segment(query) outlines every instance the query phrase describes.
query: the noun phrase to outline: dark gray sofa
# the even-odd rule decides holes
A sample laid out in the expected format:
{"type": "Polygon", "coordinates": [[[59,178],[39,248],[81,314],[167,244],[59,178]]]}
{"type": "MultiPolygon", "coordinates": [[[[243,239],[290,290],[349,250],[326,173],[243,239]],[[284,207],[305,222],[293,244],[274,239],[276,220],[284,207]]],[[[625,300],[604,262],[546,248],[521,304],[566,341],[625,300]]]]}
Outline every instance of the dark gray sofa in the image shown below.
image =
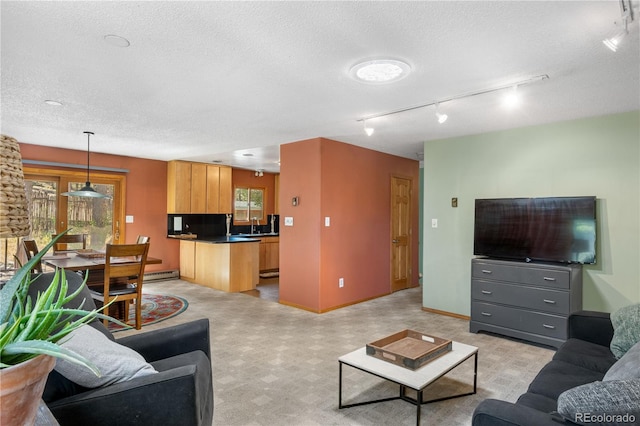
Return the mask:
{"type": "MultiPolygon", "coordinates": [[[[103,387],[88,389],[71,382],[54,370],[50,373],[42,398],[60,425],[196,425],[211,426],[214,407],[208,318],[116,339],[98,319],[89,324],[111,339],[138,352],[156,369],[159,373],[103,387]]],[[[65,306],[77,309],[84,299],[83,309],[91,310],[96,307],[85,285],[83,292],[65,306]]],[[[39,275],[28,291],[32,297],[50,285],[53,273],[39,275]]],[[[82,277],[68,270],[65,274],[69,285],[69,294],[83,284],[82,277]]]]}
{"type": "Polygon", "coordinates": [[[520,396],[516,403],[490,399],[485,400],[478,405],[473,413],[472,424],[476,426],[503,425],[527,425],[536,426],[553,425],[557,426],[566,422],[556,413],[558,396],[565,391],[580,385],[602,380],[606,372],[617,360],[608,348],[614,333],[609,314],[591,311],[582,311],[569,316],[569,339],[559,348],[551,361],[546,364],[531,383],[526,393],[520,396]]]}

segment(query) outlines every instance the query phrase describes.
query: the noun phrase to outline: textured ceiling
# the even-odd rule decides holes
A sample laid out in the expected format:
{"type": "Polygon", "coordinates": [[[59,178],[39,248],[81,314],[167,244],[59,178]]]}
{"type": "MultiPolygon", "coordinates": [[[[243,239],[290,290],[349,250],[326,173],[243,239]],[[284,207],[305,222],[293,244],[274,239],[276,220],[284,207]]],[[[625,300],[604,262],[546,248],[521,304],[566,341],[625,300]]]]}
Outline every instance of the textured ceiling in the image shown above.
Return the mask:
{"type": "Polygon", "coordinates": [[[444,2],[114,2],[23,2],[1,1],[1,131],[26,143],[86,150],[85,130],[93,131],[92,151],[164,160],[220,161],[236,166],[277,170],[278,145],[316,137],[324,137],[414,159],[425,141],[640,109],[640,56],[638,12],[621,49],[615,54],[604,47],[601,40],[617,28],[621,14],[618,1],[444,2]],[[506,111],[495,93],[440,104],[440,111],[449,114],[448,122],[438,125],[433,106],[367,121],[377,131],[370,138],[364,134],[360,118],[511,83],[545,73],[551,78],[519,89],[524,101],[518,109],[506,111]],[[347,75],[351,66],[363,59],[379,57],[399,58],[411,64],[412,74],[397,83],[375,86],[355,82],[347,75]],[[103,41],[109,33],[125,37],[132,43],[128,48],[117,47],[103,41]],[[45,99],[59,100],[63,106],[46,106],[45,99]]]}

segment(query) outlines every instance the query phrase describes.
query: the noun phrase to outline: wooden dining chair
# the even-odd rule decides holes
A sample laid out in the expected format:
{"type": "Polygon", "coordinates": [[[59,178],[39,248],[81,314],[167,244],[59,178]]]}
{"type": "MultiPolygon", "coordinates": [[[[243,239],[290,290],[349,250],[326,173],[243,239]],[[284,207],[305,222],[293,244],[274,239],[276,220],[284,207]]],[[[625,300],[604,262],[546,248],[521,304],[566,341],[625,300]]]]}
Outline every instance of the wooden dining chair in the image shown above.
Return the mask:
{"type": "MultiPolygon", "coordinates": [[[[31,260],[32,257],[38,254],[39,250],[37,244],[35,240],[23,240],[23,246],[25,250],[27,260],[31,260]]],[[[42,264],[39,260],[34,266],[31,273],[42,273],[43,271],[42,264]]]]}
{"type": "MultiPolygon", "coordinates": [[[[86,249],[87,238],[87,234],[65,234],[60,237],[57,241],[54,247],[54,251],[71,250],[67,246],[67,244],[81,244],[81,247],[74,247],[77,249],[79,248],[86,249]]],[[[52,239],[57,237],[59,234],[52,234],[52,239]]]]}
{"type": "MultiPolygon", "coordinates": [[[[141,329],[141,305],[144,270],[146,263],[149,247],[149,243],[143,244],[122,244],[118,245],[110,244],[106,245],[105,259],[104,280],[102,287],[89,287],[92,298],[106,305],[114,299],[126,302],[135,300],[135,329],[141,329]]],[[[109,315],[109,306],[103,310],[104,315],[109,315]]],[[[125,311],[124,323],[129,319],[125,311]]],[[[109,321],[103,320],[106,327],[109,321]]],[[[123,304],[128,308],[129,303],[123,304]]]]}

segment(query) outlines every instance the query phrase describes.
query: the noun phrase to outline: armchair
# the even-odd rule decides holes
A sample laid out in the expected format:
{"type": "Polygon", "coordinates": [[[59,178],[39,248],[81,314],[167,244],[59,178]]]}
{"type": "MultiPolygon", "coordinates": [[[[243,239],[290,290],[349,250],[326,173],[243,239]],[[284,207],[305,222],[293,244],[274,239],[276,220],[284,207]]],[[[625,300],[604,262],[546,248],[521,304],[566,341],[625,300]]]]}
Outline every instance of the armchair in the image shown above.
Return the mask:
{"type": "MultiPolygon", "coordinates": [[[[98,319],[89,324],[111,339],[140,353],[159,373],[99,388],[85,388],[70,381],[54,370],[50,373],[42,398],[60,425],[145,425],[150,424],[211,426],[214,406],[208,319],[201,319],[184,324],[116,339],[98,319]]],[[[66,306],[76,308],[84,302],[83,309],[93,309],[95,305],[85,285],[84,290],[66,306]]],[[[40,274],[28,290],[33,297],[49,285],[52,274],[40,274]]],[[[66,272],[70,292],[84,285],[81,277],[71,272],[66,272]]]]}

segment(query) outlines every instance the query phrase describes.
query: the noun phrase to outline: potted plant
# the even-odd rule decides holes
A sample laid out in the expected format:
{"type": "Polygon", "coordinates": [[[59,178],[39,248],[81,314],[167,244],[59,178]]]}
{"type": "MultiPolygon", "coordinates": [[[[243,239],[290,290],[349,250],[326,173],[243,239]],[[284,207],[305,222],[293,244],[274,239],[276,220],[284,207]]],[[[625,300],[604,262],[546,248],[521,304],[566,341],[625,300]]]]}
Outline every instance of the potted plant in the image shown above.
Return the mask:
{"type": "Polygon", "coordinates": [[[31,272],[32,268],[51,247],[56,242],[56,238],[18,270],[15,274],[0,290],[0,401],[1,405],[0,424],[33,424],[47,377],[54,366],[56,357],[85,366],[99,376],[100,372],[94,364],[85,358],[59,345],[62,339],[74,330],[98,317],[112,319],[103,315],[97,310],[68,309],[63,306],[75,297],[82,290],[82,286],[70,295],[63,270],[56,270],[50,286],[33,301],[28,294],[29,286],[33,280],[31,272]]]}

